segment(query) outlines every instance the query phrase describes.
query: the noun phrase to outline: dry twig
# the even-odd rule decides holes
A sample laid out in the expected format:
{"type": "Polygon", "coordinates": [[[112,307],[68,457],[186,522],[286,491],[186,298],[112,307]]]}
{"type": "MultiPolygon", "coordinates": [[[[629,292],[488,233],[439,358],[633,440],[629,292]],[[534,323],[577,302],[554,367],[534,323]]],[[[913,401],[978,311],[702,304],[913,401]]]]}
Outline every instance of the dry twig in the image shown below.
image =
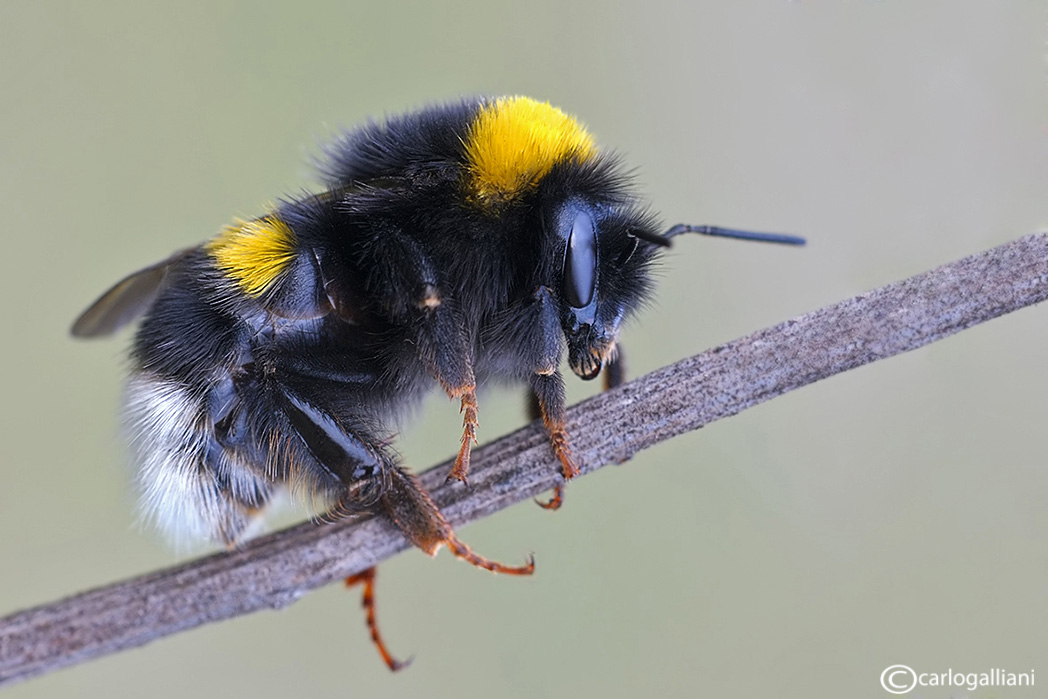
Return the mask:
{"type": "MultiPolygon", "coordinates": [[[[638,451],[828,376],[928,344],[979,323],[1048,298],[1048,233],[1029,236],[775,326],[676,363],[570,408],[567,419],[584,473],[608,463],[625,461],[638,451]]],[[[398,531],[380,518],[321,526],[307,523],[251,542],[238,551],[214,555],[170,569],[101,588],[0,619],[0,685],[153,641],[169,634],[265,608],[284,607],[309,590],[355,574],[409,546],[398,531]]],[[[470,489],[442,483],[449,464],[440,465],[422,477],[449,521],[457,527],[549,489],[558,479],[541,426],[534,424],[473,452],[470,489]]]]}

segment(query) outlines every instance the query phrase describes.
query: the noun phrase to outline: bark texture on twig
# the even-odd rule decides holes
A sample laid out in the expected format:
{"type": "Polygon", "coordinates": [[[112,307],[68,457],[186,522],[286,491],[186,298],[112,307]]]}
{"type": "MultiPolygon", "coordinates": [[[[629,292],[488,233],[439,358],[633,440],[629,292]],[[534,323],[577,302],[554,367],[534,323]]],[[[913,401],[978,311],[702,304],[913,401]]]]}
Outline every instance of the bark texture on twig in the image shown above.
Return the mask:
{"type": "MultiPolygon", "coordinates": [[[[570,408],[567,423],[583,473],[609,463],[626,461],[638,451],[823,378],[924,345],[984,321],[1048,298],[1048,234],[1029,236],[769,328],[671,365],[570,408]]],[[[253,541],[241,548],[91,591],[0,619],[0,685],[139,645],[185,629],[262,609],[286,606],[311,589],[359,572],[410,546],[396,529],[381,518],[327,525],[304,524],[253,541]]],[[[454,527],[475,520],[550,488],[560,478],[544,432],[536,423],[473,452],[470,489],[443,482],[450,464],[442,464],[423,475],[423,481],[454,527]]]]}

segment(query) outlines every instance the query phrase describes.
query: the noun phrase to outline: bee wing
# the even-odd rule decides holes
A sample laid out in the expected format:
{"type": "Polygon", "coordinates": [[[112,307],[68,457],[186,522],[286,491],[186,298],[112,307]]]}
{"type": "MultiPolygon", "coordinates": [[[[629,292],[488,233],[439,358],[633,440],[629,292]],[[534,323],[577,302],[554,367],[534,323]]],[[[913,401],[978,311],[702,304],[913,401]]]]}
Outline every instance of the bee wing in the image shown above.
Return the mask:
{"type": "Polygon", "coordinates": [[[95,337],[111,335],[146,312],[163,287],[171,268],[196,249],[190,248],[178,252],[163,261],[151,265],[124,278],[107,291],[79,316],[71,328],[72,335],[76,337],[95,337]]]}

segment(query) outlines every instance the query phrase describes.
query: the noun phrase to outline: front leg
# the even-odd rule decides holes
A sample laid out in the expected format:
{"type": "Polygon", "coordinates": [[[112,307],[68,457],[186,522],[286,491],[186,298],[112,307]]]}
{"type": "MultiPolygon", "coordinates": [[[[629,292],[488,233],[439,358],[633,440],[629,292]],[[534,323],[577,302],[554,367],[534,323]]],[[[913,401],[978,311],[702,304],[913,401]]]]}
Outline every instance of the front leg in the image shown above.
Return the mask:
{"type": "MultiPolygon", "coordinates": [[[[528,328],[527,334],[513,338],[521,358],[533,368],[528,377],[531,391],[530,410],[532,420],[541,417],[549,437],[552,449],[560,464],[565,482],[580,473],[571,453],[570,440],[565,427],[565,394],[563,378],[558,368],[561,360],[563,342],[557,300],[547,287],[539,287],[535,292],[529,305],[529,321],[519,326],[528,328]]],[[[563,501],[563,483],[554,487],[554,496],[549,502],[539,504],[547,509],[558,509],[563,501]]]]}
{"type": "MultiPolygon", "coordinates": [[[[563,381],[559,371],[548,374],[536,374],[532,379],[528,399],[528,414],[530,420],[542,419],[550,438],[552,447],[561,464],[565,481],[569,480],[579,473],[572,457],[569,440],[564,424],[565,403],[563,381]]],[[[625,364],[621,346],[618,346],[614,355],[603,367],[604,379],[604,390],[609,390],[622,384],[625,379],[625,364]]],[[[557,484],[554,488],[554,494],[548,502],[538,502],[543,508],[552,510],[559,509],[564,500],[564,484],[557,484]]]]}
{"type": "MultiPolygon", "coordinates": [[[[563,477],[566,482],[578,475],[579,471],[571,453],[570,442],[565,426],[565,396],[563,378],[558,370],[548,374],[534,374],[530,383],[545,427],[549,436],[552,449],[561,464],[563,477]]],[[[554,489],[554,495],[548,502],[538,504],[546,509],[558,510],[563,502],[563,484],[557,484],[554,489]]]]}

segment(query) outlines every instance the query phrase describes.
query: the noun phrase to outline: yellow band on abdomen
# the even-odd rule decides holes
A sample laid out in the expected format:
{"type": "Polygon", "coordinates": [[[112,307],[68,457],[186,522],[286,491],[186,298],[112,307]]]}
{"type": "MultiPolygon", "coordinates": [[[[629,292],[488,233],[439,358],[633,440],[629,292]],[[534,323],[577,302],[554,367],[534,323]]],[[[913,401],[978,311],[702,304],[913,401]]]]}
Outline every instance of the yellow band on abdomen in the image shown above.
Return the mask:
{"type": "Polygon", "coordinates": [[[252,221],[238,221],[224,229],[220,234],[206,244],[206,249],[219,269],[238,284],[245,293],[252,296],[261,295],[287,270],[294,258],[296,250],[296,238],[288,225],[275,216],[266,216],[252,221]]]}

